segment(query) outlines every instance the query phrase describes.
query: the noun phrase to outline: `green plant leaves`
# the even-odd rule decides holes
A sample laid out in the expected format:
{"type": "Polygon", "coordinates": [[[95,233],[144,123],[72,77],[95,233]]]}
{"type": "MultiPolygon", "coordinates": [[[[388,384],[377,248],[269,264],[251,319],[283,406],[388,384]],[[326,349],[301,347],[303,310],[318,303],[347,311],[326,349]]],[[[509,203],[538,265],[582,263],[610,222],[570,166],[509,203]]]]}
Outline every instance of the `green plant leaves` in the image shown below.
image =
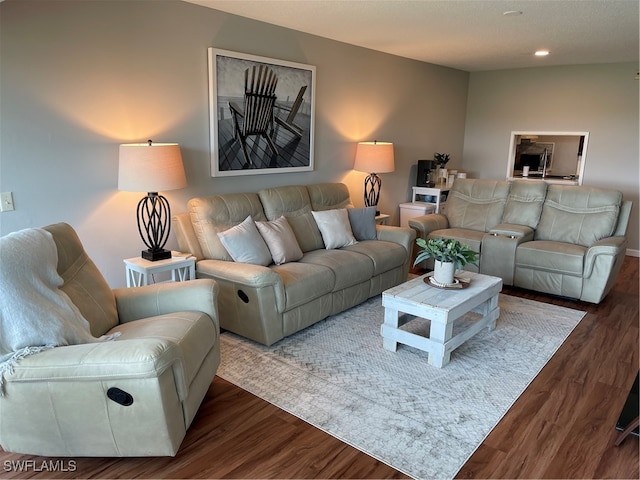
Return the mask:
{"type": "Polygon", "coordinates": [[[452,262],[456,264],[456,268],[462,267],[469,263],[476,265],[478,252],[471,250],[469,246],[454,239],[434,238],[427,240],[421,238],[417,238],[416,243],[421,249],[414,262],[414,266],[427,259],[430,258],[443,262],[452,262]]]}

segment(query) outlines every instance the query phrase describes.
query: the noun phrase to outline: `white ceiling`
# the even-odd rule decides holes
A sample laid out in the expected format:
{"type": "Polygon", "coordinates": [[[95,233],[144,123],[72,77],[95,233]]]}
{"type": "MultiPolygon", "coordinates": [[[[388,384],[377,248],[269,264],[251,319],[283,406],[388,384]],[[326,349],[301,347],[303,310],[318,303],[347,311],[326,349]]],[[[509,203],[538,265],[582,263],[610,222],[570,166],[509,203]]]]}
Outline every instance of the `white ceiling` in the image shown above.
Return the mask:
{"type": "Polygon", "coordinates": [[[540,66],[628,62],[637,62],[639,58],[639,0],[634,0],[185,0],[191,3],[383,52],[467,71],[478,71],[540,66]],[[536,49],[547,49],[552,53],[543,59],[532,56],[536,49]],[[508,11],[523,12],[519,15],[504,15],[508,11]]]}

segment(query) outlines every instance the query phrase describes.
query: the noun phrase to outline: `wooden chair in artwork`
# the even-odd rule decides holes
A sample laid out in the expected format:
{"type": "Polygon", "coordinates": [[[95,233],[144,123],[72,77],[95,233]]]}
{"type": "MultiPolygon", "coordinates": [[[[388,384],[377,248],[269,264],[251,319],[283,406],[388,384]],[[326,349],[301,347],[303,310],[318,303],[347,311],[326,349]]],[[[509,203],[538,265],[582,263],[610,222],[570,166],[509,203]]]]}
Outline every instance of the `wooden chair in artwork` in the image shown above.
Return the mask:
{"type": "Polygon", "coordinates": [[[278,80],[273,70],[264,65],[250,67],[245,72],[245,84],[244,105],[242,106],[235,102],[228,102],[232,115],[234,140],[240,140],[245,159],[248,164],[253,164],[247,142],[247,137],[254,136],[264,138],[275,156],[278,152],[272,136],[274,127],[274,107],[276,99],[275,92],[278,80]]]}
{"type": "Polygon", "coordinates": [[[308,86],[304,85],[300,89],[296,98],[291,106],[276,104],[276,108],[282,110],[289,112],[286,117],[282,118],[276,115],[275,120],[276,122],[299,138],[302,136],[303,128],[293,122],[303,102],[303,96],[308,86]]]}

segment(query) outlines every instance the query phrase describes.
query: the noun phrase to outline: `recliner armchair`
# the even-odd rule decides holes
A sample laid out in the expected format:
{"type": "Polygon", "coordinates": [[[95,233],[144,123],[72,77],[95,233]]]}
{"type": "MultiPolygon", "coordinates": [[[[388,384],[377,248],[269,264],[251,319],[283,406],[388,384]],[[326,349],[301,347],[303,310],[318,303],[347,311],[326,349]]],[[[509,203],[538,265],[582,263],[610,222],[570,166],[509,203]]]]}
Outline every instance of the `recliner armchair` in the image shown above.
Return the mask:
{"type": "Polygon", "coordinates": [[[209,278],[179,283],[166,283],[134,288],[111,289],[85,251],[76,233],[69,225],[60,223],[44,228],[52,234],[58,253],[57,269],[64,282],[61,288],[90,324],[91,334],[96,337],[120,332],[114,341],[60,346],[29,355],[18,361],[13,372],[5,375],[0,405],[0,444],[5,451],[50,456],[171,456],[175,455],[211,383],[220,362],[219,325],[217,307],[218,286],[209,278]]]}

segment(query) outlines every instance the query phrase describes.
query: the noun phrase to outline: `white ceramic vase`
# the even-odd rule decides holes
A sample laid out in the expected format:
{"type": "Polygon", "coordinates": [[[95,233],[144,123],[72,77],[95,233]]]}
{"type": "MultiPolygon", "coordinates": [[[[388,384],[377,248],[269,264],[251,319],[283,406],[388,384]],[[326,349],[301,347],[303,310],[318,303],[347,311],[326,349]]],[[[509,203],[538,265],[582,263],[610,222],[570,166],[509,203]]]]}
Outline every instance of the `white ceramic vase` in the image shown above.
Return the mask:
{"type": "Polygon", "coordinates": [[[435,281],[439,284],[448,285],[454,283],[455,266],[455,262],[443,262],[436,260],[434,262],[434,270],[433,277],[435,281]]]}

